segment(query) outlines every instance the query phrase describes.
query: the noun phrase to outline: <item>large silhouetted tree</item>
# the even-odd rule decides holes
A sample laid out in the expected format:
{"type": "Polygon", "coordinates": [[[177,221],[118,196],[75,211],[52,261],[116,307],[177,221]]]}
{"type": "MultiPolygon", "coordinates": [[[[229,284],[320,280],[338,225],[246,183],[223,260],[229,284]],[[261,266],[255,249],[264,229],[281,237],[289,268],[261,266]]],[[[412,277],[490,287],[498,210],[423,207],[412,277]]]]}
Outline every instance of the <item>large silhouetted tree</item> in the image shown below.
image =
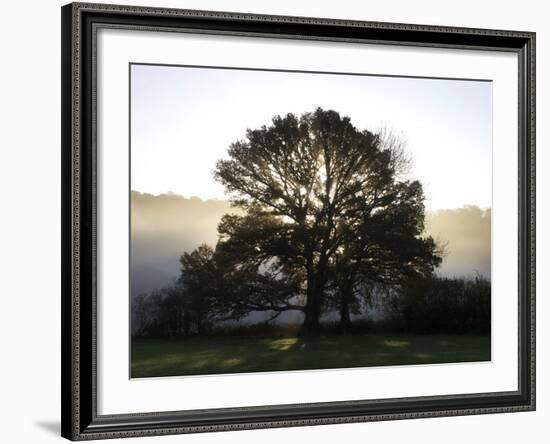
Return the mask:
{"type": "MultiPolygon", "coordinates": [[[[264,275],[270,283],[264,289],[279,285],[280,289],[256,307],[268,310],[302,309],[305,313],[303,332],[311,335],[319,331],[319,319],[331,286],[339,292],[342,301],[353,302],[355,288],[363,282],[397,279],[399,275],[422,269],[432,269],[438,262],[436,245],[431,238],[422,239],[424,212],[422,187],[419,182],[402,179],[400,175],[404,160],[400,151],[382,135],[356,129],[347,117],[341,117],[337,112],[318,109],[313,112],[304,114],[299,118],[292,114],[274,117],[271,126],[247,131],[246,139],[230,145],[228,160],[219,160],[214,175],[230,194],[232,203],[244,211],[244,216],[225,216],[219,227],[220,236],[217,251],[231,263],[234,270],[246,270],[254,276],[264,275]]],[[[236,302],[240,297],[234,293],[233,298],[236,302]]]]}

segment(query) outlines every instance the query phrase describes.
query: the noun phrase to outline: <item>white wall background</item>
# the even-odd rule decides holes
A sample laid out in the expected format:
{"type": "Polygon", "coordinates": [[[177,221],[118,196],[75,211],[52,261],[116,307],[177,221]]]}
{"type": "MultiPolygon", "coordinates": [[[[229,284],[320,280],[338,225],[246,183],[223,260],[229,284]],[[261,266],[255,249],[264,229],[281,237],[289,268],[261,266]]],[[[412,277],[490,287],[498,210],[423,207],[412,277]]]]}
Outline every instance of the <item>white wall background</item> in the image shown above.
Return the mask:
{"type": "MultiPolygon", "coordinates": [[[[59,441],[60,383],[60,136],[60,6],[64,3],[57,0],[23,1],[2,4],[0,34],[0,243],[0,431],[1,441],[11,443],[45,443],[59,441]]],[[[300,15],[411,23],[537,31],[538,216],[538,323],[538,412],[296,428],[134,439],[124,442],[237,443],[326,442],[351,441],[395,443],[444,443],[485,442],[512,443],[525,440],[536,443],[545,442],[550,418],[550,385],[545,383],[546,358],[543,349],[549,341],[550,329],[543,324],[549,316],[550,304],[545,304],[543,299],[547,282],[543,257],[550,247],[544,228],[550,206],[543,203],[550,186],[542,173],[550,170],[550,157],[544,153],[545,109],[550,103],[549,89],[545,85],[545,66],[550,55],[550,16],[545,2],[533,0],[518,1],[496,0],[487,1],[471,0],[444,2],[433,0],[359,2],[351,0],[269,0],[261,2],[250,0],[161,0],[130,1],[116,0],[120,3],[289,15],[300,15]]]]}

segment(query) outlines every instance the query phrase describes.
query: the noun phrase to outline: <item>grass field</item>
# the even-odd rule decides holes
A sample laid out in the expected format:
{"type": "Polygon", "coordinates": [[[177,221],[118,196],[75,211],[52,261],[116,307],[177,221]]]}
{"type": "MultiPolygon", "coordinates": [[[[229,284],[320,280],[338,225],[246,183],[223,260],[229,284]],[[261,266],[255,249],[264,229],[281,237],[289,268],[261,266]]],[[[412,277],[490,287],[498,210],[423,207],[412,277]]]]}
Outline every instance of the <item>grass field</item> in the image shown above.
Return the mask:
{"type": "Polygon", "coordinates": [[[491,360],[490,336],[456,335],[400,335],[366,334],[360,335],[330,336],[315,338],[287,338],[279,339],[224,337],[196,338],[177,340],[134,340],[132,344],[131,378],[252,372],[339,368],[354,367],[485,361],[491,360]]]}

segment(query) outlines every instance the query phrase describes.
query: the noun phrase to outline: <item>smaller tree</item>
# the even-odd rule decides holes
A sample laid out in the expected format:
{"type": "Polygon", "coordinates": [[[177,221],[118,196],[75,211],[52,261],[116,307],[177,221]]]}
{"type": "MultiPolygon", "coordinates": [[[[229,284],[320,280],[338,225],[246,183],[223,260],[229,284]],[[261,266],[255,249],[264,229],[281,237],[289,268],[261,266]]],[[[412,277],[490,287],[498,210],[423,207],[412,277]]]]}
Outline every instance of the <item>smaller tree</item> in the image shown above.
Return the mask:
{"type": "Polygon", "coordinates": [[[180,257],[181,273],[177,283],[181,290],[180,294],[184,311],[183,319],[185,334],[188,335],[192,331],[196,331],[197,334],[202,334],[207,330],[215,314],[214,309],[219,291],[219,275],[214,256],[214,250],[206,244],[202,244],[190,253],[185,253],[180,257]]]}
{"type": "Polygon", "coordinates": [[[182,293],[182,289],[176,284],[153,290],[150,294],[141,294],[135,297],[132,301],[132,335],[136,337],[180,337],[183,333],[183,322],[184,310],[182,293]]]}

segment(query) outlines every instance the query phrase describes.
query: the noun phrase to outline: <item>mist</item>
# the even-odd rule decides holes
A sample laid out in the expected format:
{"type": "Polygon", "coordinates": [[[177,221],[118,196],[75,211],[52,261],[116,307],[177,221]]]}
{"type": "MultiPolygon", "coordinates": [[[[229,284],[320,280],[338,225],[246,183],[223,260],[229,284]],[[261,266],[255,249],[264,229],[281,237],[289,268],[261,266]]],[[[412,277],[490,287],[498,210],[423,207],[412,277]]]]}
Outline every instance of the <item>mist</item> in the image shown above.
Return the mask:
{"type": "Polygon", "coordinates": [[[446,277],[470,277],[477,274],[490,279],[491,273],[491,209],[481,209],[476,206],[466,206],[456,209],[440,210],[426,213],[425,232],[438,240],[440,244],[445,245],[445,252],[442,263],[436,271],[438,275],[446,277]]]}
{"type": "MultiPolygon", "coordinates": [[[[228,201],[215,199],[209,200],[202,200],[196,197],[186,198],[176,194],[165,194],[155,195],[131,191],[131,259],[130,268],[132,296],[151,291],[172,283],[179,274],[179,257],[185,252],[191,251],[203,243],[213,246],[217,243],[217,226],[223,214],[239,212],[228,201]]],[[[436,271],[440,277],[471,277],[479,274],[490,279],[491,267],[491,211],[474,206],[465,206],[461,208],[426,212],[425,234],[433,236],[440,244],[446,246],[443,261],[436,271]]]]}

